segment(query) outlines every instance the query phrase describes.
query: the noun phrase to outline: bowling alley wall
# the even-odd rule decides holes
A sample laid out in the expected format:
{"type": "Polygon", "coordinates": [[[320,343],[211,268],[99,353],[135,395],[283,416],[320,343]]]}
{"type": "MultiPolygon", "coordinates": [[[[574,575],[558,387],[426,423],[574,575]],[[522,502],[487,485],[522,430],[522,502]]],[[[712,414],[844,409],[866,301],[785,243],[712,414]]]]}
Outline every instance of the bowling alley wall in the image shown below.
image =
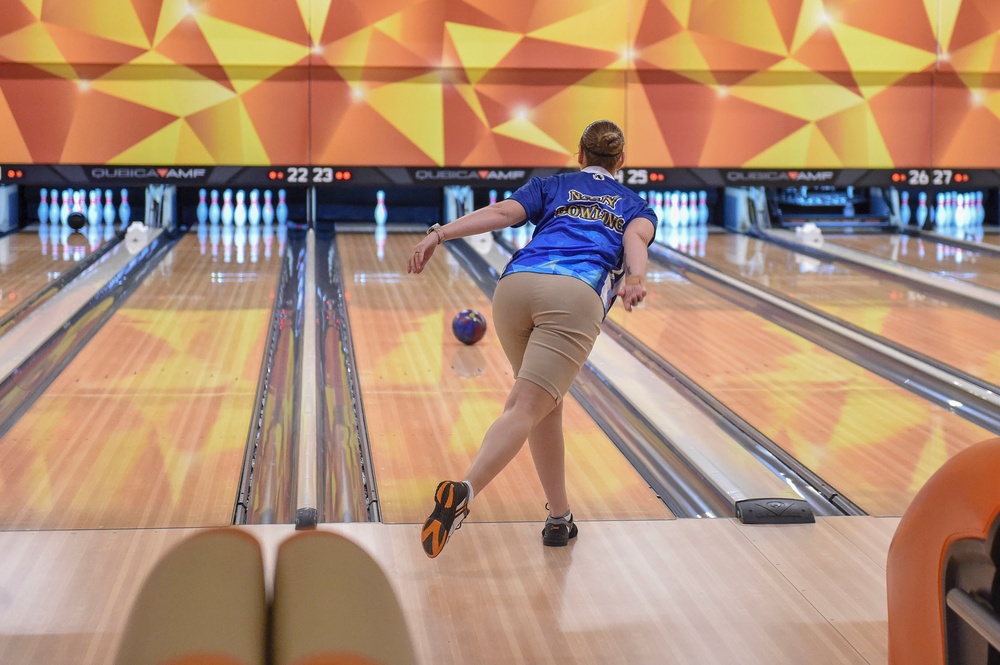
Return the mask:
{"type": "Polygon", "coordinates": [[[564,167],[574,165],[579,134],[590,120],[610,117],[627,131],[629,165],[668,167],[882,168],[913,166],[1000,167],[1000,1],[982,0],[5,0],[0,17],[0,162],[56,164],[486,166],[564,167]]]}

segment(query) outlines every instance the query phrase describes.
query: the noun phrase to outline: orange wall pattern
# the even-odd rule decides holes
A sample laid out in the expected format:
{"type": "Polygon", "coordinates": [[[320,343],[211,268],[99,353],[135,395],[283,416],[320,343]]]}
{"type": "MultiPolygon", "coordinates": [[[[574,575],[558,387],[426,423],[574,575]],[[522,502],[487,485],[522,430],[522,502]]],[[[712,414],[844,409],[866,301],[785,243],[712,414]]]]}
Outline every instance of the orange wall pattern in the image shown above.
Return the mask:
{"type": "Polygon", "coordinates": [[[573,166],[579,132],[590,121],[604,116],[622,123],[630,140],[630,165],[669,167],[886,168],[900,166],[1000,167],[1000,86],[1000,3],[995,0],[121,0],[6,0],[0,16],[0,161],[11,163],[238,165],[573,166]]]}

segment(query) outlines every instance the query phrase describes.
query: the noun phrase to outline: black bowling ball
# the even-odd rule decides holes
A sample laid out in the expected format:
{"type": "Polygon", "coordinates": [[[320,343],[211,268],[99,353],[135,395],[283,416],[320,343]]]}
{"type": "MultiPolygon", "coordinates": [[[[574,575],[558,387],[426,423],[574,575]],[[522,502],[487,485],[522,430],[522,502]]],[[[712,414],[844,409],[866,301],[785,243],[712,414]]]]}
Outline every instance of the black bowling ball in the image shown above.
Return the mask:
{"type": "Polygon", "coordinates": [[[81,230],[86,225],[87,221],[86,217],[82,213],[76,212],[71,212],[67,218],[67,224],[72,230],[77,231],[81,230]]]}

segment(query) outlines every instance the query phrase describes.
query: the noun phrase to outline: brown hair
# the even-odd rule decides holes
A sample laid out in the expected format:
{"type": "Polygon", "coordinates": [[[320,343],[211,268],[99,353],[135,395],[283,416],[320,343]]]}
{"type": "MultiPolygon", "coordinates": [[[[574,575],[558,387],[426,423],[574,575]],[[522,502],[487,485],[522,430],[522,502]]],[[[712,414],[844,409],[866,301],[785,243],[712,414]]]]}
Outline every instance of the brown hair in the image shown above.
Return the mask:
{"type": "Polygon", "coordinates": [[[600,166],[613,173],[624,150],[625,142],[623,132],[614,122],[607,120],[599,120],[590,124],[584,131],[580,140],[580,146],[584,153],[584,166],[600,166]]]}

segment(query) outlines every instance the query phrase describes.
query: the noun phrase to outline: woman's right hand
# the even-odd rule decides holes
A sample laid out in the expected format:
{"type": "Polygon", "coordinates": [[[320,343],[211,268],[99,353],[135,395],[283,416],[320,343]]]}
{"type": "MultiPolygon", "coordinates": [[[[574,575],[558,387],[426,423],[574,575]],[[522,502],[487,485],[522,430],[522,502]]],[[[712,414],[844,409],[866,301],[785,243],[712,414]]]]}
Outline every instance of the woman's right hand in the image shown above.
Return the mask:
{"type": "Polygon", "coordinates": [[[407,273],[419,274],[432,256],[438,244],[438,239],[437,235],[432,233],[426,236],[418,243],[414,246],[414,250],[408,258],[407,273]]]}

